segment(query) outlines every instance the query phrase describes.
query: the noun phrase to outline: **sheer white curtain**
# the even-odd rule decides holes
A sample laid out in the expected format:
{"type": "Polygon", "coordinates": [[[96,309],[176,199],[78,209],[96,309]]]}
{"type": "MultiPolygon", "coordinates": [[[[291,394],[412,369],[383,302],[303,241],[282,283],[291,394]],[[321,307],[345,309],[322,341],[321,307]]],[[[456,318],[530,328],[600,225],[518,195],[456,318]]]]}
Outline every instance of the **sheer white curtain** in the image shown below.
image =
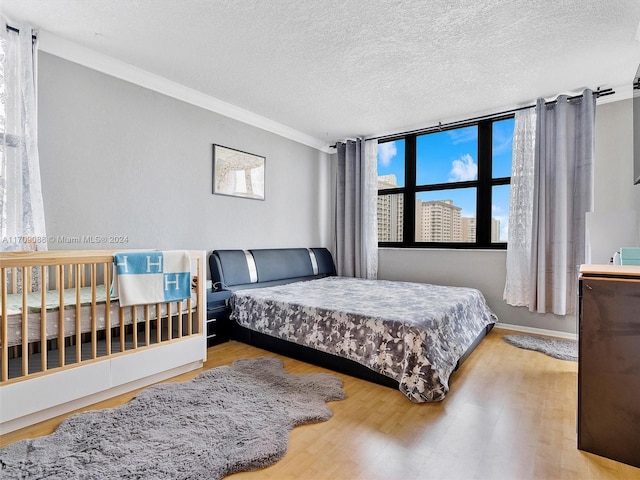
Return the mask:
{"type": "Polygon", "coordinates": [[[378,260],[377,235],[377,140],[359,140],[337,144],[338,161],[336,199],[336,265],[338,275],[372,279],[377,278],[378,260]]]}
{"type": "Polygon", "coordinates": [[[508,243],[506,260],[507,266],[507,275],[504,293],[504,300],[508,303],[515,306],[528,306],[530,295],[530,264],[532,253],[533,208],[536,119],[536,108],[529,108],[515,113],[515,124],[513,136],[513,145],[509,223],[508,243]]]}
{"type": "Polygon", "coordinates": [[[516,118],[516,132],[514,136],[514,183],[512,187],[507,258],[507,278],[504,297],[508,304],[526,306],[530,311],[561,315],[574,314],[576,310],[578,268],[585,260],[585,215],[593,209],[593,176],[595,113],[595,97],[591,90],[585,90],[580,98],[570,99],[566,96],[559,96],[556,102],[546,104],[542,98],[537,101],[535,117],[535,140],[531,156],[531,139],[525,139],[523,147],[515,135],[532,131],[531,118],[525,115],[516,118]]]}
{"type": "Polygon", "coordinates": [[[18,25],[20,33],[7,29],[6,18],[1,17],[0,34],[0,244],[0,250],[6,251],[21,250],[47,250],[47,245],[38,153],[36,80],[36,56],[37,46],[32,37],[32,28],[27,25],[18,25]]]}

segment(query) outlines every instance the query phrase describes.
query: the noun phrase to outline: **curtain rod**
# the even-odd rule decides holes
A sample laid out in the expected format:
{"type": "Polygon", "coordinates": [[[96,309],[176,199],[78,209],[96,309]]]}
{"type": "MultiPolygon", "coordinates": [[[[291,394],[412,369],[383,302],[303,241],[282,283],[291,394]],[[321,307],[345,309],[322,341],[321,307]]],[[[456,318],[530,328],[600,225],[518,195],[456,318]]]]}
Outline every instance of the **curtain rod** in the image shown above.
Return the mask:
{"type": "MultiPolygon", "coordinates": [[[[19,28],[11,26],[12,25],[7,24],[6,27],[6,28],[8,31],[12,31],[16,33],[18,33],[20,32],[19,28]]],[[[32,34],[32,39],[34,40],[38,39],[37,38],[36,34],[32,34]]]]}
{"type": "MultiPolygon", "coordinates": [[[[441,131],[448,128],[473,122],[484,120],[497,118],[515,113],[515,112],[531,108],[535,108],[536,104],[512,109],[499,112],[471,118],[469,119],[455,121],[444,124],[440,123],[435,126],[429,127],[397,133],[366,138],[365,140],[378,140],[404,136],[408,135],[429,133],[437,131],[441,131]]],[[[604,96],[615,94],[614,90],[610,88],[601,90],[599,87],[593,94],[597,98],[604,96]]],[[[568,101],[583,97],[583,94],[568,97],[568,101]]],[[[557,99],[545,103],[545,105],[551,105],[557,103],[557,99]]],[[[339,143],[346,143],[338,141],[330,148],[336,148],[339,143]]]]}

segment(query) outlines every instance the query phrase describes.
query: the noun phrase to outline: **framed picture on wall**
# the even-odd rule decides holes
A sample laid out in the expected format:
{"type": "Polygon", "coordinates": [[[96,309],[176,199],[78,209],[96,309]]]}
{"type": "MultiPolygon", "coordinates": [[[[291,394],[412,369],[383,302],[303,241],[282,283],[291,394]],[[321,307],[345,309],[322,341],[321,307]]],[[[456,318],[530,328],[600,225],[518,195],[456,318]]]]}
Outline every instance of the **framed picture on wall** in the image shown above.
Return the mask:
{"type": "Polygon", "coordinates": [[[214,144],[213,149],[213,194],[233,196],[261,200],[265,200],[265,190],[264,186],[266,157],[261,156],[214,144]]]}

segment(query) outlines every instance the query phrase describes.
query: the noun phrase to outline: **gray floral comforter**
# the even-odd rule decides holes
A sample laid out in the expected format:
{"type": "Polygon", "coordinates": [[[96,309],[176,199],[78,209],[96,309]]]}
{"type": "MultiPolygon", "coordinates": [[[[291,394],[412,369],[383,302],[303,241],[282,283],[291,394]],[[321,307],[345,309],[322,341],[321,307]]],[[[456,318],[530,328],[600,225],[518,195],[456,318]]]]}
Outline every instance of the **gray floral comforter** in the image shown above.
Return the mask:
{"type": "Polygon", "coordinates": [[[232,319],[244,327],[356,361],[375,371],[398,381],[402,392],[413,402],[442,401],[449,389],[448,380],[458,360],[487,325],[495,323],[497,318],[487,305],[482,293],[475,289],[415,283],[335,277],[327,278],[278,286],[236,291],[232,298],[232,319]]]}

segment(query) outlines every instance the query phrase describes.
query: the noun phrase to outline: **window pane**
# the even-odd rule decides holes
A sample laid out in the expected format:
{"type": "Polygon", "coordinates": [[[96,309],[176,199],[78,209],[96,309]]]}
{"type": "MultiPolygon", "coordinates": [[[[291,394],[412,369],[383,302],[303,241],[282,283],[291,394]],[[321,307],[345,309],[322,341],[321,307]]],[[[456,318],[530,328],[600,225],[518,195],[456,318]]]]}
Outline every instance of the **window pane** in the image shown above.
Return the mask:
{"type": "Polygon", "coordinates": [[[400,187],[405,187],[405,180],[404,176],[405,170],[405,139],[381,143],[378,146],[377,160],[378,178],[378,189],[384,189],[400,187]]]}
{"type": "Polygon", "coordinates": [[[514,123],[514,118],[504,120],[493,123],[492,140],[492,178],[511,177],[513,139],[514,123]]]}
{"type": "Polygon", "coordinates": [[[477,126],[473,126],[418,136],[416,146],[417,151],[416,168],[416,185],[426,185],[464,181],[477,180],[477,173],[478,131],[477,126]]]}
{"type": "Polygon", "coordinates": [[[417,242],[476,242],[476,188],[462,188],[442,191],[416,193],[415,234],[417,242]]]}
{"type": "Polygon", "coordinates": [[[401,242],[403,239],[403,217],[404,211],[403,198],[403,194],[378,195],[377,215],[378,219],[378,242],[401,242]]]}
{"type": "Polygon", "coordinates": [[[510,185],[501,185],[492,187],[492,208],[491,231],[491,243],[508,242],[508,221],[510,197],[510,185]]]}

